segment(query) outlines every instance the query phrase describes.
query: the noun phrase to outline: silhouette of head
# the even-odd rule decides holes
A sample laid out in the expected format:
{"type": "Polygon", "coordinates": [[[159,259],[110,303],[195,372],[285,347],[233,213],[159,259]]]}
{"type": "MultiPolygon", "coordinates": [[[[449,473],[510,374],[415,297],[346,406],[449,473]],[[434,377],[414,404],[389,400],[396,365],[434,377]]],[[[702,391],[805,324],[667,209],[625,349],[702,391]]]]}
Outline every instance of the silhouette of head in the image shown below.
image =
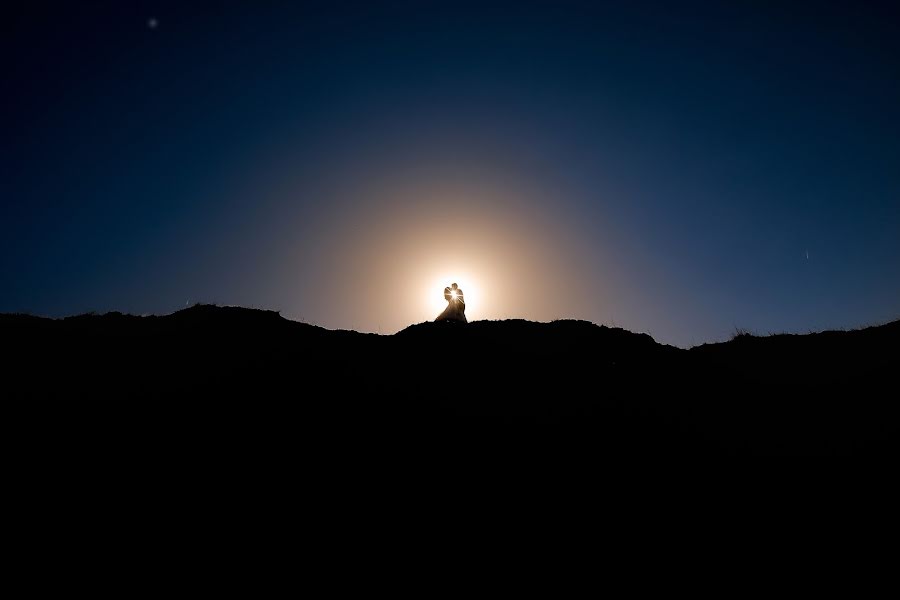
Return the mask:
{"type": "Polygon", "coordinates": [[[452,283],[451,286],[454,290],[457,289],[458,289],[458,287],[457,283],[452,283]]]}

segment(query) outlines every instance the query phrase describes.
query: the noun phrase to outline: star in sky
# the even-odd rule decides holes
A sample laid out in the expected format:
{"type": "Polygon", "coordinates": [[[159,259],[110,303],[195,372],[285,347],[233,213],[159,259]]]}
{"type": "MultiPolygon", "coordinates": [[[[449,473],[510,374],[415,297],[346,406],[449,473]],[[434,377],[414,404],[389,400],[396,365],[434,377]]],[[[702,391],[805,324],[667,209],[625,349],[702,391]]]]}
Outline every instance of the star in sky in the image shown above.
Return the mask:
{"type": "Polygon", "coordinates": [[[157,18],[153,17],[149,17],[147,21],[147,27],[152,30],[157,28],[159,26],[159,22],[157,18]]]}

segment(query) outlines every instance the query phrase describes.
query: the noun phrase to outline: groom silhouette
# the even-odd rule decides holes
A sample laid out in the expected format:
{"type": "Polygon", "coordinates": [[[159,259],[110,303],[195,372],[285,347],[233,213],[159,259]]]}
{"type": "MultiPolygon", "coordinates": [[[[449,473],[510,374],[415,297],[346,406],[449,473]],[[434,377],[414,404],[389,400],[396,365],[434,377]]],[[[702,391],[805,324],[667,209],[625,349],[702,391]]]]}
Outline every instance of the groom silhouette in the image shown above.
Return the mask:
{"type": "Polygon", "coordinates": [[[444,296],[448,303],[447,308],[437,317],[436,321],[456,321],[466,323],[465,310],[465,302],[463,292],[455,282],[449,287],[445,287],[444,292],[444,296]]]}

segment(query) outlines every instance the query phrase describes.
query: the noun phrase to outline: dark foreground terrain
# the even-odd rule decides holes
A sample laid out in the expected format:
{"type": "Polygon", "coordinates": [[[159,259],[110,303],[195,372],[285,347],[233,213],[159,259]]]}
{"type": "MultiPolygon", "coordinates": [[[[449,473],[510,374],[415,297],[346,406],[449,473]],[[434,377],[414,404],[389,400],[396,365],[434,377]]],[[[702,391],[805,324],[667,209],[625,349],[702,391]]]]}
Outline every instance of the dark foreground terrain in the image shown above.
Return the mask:
{"type": "Polygon", "coordinates": [[[419,324],[391,336],[328,330],[284,319],[275,312],[199,305],[168,316],[89,315],[56,320],[18,315],[0,315],[2,394],[14,430],[35,440],[33,451],[47,450],[146,456],[180,456],[203,463],[203,456],[376,456],[389,453],[425,459],[431,451],[455,454],[546,452],[628,458],[644,456],[779,454],[894,454],[900,405],[896,382],[900,367],[900,321],[858,331],[760,337],[741,335],[728,342],[683,350],[658,344],[648,336],[577,321],[542,323],[519,321],[419,324]]]}

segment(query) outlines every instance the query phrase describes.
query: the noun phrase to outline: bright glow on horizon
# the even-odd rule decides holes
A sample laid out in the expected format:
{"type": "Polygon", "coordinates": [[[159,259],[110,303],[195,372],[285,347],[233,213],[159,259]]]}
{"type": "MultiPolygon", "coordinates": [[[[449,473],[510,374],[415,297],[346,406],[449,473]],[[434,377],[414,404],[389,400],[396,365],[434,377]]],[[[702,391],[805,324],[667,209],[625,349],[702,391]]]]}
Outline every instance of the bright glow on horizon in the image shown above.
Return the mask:
{"type": "Polygon", "coordinates": [[[489,177],[475,169],[465,169],[465,178],[454,172],[424,171],[421,165],[413,175],[395,165],[382,165],[376,161],[362,169],[351,164],[341,170],[367,175],[337,181],[332,188],[318,190],[321,210],[296,217],[295,246],[285,259],[282,280],[298,281],[290,297],[294,317],[326,327],[392,334],[412,324],[435,320],[447,307],[443,289],[456,282],[462,291],[468,321],[517,318],[546,321],[558,318],[591,318],[604,304],[604,295],[588,284],[597,278],[614,287],[603,260],[587,250],[590,244],[561,212],[542,210],[545,197],[556,198],[554,189],[549,191],[536,183],[511,177],[489,177]],[[538,293],[521,294],[522,288],[537,289],[538,293]],[[303,266],[299,274],[293,266],[303,266]]]}

